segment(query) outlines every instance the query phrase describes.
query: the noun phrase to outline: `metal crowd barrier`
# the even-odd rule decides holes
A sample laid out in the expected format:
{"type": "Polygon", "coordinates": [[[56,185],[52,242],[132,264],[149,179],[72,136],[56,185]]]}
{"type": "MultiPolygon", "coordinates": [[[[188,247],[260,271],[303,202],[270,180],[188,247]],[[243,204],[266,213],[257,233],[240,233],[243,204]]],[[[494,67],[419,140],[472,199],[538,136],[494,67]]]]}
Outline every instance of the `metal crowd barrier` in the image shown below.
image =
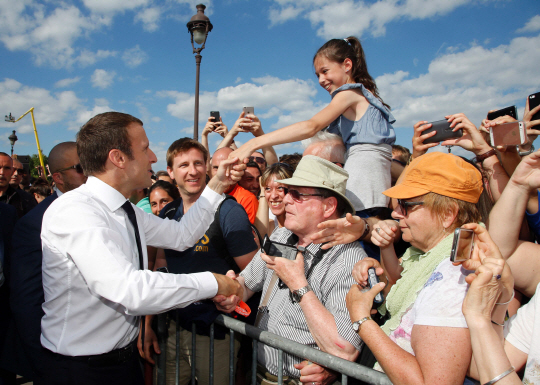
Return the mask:
{"type": "MultiPolygon", "coordinates": [[[[382,385],[393,385],[385,374],[372,369],[340,358],[298,343],[277,335],[260,329],[227,316],[220,315],[215,319],[215,324],[222,325],[230,330],[229,367],[229,384],[234,385],[234,333],[238,332],[251,338],[253,342],[252,367],[251,385],[256,385],[257,353],[257,344],[262,343],[277,349],[279,353],[278,365],[282,370],[283,364],[283,354],[288,353],[319,364],[334,371],[341,373],[341,385],[347,385],[349,377],[361,380],[369,384],[382,385]]],[[[158,315],[157,326],[157,336],[162,354],[156,356],[156,364],[155,385],[165,385],[166,367],[167,334],[166,315],[158,315]]],[[[193,322],[192,329],[191,380],[192,385],[196,385],[196,364],[195,360],[196,340],[196,327],[193,322]]],[[[209,385],[213,385],[214,375],[213,367],[214,357],[214,323],[210,329],[209,385]]],[[[180,326],[176,321],[176,385],[185,385],[179,383],[179,368],[180,326]]],[[[278,384],[283,384],[283,371],[279,370],[278,377],[278,384]]]]}

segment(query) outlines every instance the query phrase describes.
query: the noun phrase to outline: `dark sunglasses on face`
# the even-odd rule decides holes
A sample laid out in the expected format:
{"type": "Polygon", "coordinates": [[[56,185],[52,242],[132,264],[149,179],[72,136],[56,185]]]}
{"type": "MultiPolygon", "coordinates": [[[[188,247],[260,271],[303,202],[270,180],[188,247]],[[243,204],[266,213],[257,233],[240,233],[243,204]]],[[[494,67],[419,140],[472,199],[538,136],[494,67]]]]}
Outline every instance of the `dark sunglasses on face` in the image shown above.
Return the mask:
{"type": "Polygon", "coordinates": [[[15,171],[19,173],[17,174],[25,174],[24,168],[14,168],[14,173],[15,171]]]}
{"type": "Polygon", "coordinates": [[[60,172],[72,169],[75,169],[76,172],[80,174],[84,173],[83,172],[82,166],[79,164],[78,164],[68,167],[57,170],[54,172],[60,172]]]}
{"type": "Polygon", "coordinates": [[[248,158],[250,162],[256,162],[260,164],[266,164],[266,160],[264,158],[260,157],[249,156],[251,157],[248,158]]]}
{"type": "Polygon", "coordinates": [[[298,202],[302,202],[302,197],[317,196],[321,197],[324,195],[320,194],[311,194],[301,193],[297,190],[294,189],[284,188],[285,195],[290,194],[291,198],[295,201],[298,202]]]}
{"type": "Polygon", "coordinates": [[[408,209],[406,208],[418,205],[422,205],[425,203],[422,201],[414,202],[410,202],[404,201],[400,199],[397,199],[397,200],[402,212],[403,212],[404,216],[407,216],[408,214],[408,209]]]}

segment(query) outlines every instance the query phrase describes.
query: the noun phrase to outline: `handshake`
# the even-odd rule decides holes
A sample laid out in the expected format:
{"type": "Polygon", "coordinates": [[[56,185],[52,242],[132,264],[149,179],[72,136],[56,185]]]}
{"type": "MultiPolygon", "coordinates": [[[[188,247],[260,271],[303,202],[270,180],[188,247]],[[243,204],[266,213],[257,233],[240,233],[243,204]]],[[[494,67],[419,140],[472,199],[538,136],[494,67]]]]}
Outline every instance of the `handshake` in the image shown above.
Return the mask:
{"type": "Polygon", "coordinates": [[[226,275],[217,274],[213,273],[218,285],[218,291],[216,295],[213,299],[218,310],[228,313],[234,311],[239,301],[243,299],[244,291],[244,287],[243,282],[239,282],[236,278],[235,271],[229,270],[226,275]]]}

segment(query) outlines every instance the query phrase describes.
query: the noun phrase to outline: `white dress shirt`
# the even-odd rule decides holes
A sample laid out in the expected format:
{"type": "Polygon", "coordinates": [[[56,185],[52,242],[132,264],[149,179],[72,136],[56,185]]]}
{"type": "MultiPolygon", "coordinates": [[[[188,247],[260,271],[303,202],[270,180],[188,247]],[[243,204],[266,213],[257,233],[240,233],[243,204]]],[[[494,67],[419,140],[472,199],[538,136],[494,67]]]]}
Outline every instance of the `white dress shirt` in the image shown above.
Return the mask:
{"type": "MultiPolygon", "coordinates": [[[[195,301],[216,296],[218,283],[210,272],[185,275],[158,273],[140,269],[134,229],[122,207],[126,199],[120,192],[95,177],[89,177],[86,184],[61,196],[52,203],[44,215],[41,235],[43,251],[43,284],[45,297],[41,341],[42,345],[51,351],[70,356],[101,354],[127,345],[135,339],[138,333],[138,316],[163,312],[178,307],[184,307],[195,301]]],[[[180,222],[161,219],[134,206],[141,239],[145,269],[148,264],[146,245],[182,251],[193,245],[202,237],[214,218],[214,214],[223,197],[207,187],[201,196],[180,222]]]]}

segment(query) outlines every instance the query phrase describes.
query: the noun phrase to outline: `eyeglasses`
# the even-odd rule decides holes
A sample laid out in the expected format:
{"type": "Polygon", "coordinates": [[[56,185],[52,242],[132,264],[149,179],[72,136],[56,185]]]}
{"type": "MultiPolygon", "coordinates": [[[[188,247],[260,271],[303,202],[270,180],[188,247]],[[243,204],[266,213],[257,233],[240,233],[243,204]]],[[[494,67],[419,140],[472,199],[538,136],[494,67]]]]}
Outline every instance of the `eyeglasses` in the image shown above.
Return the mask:
{"type": "Polygon", "coordinates": [[[14,168],[14,173],[15,171],[18,172],[20,174],[25,174],[25,172],[24,168],[14,168]]]}
{"type": "Polygon", "coordinates": [[[78,164],[68,167],[56,170],[55,173],[58,172],[67,171],[65,170],[75,169],[76,172],[80,174],[84,173],[83,172],[82,166],[79,164],[78,164]]]}
{"type": "Polygon", "coordinates": [[[410,202],[404,201],[400,199],[397,199],[398,203],[399,207],[400,205],[401,210],[404,214],[404,216],[408,216],[408,212],[407,208],[410,207],[418,205],[422,205],[425,203],[422,201],[414,202],[410,202]]]}
{"type": "Polygon", "coordinates": [[[251,157],[248,158],[250,162],[256,162],[260,164],[266,164],[266,160],[264,158],[260,157],[249,156],[251,157]]]}
{"type": "Polygon", "coordinates": [[[323,197],[323,195],[321,194],[312,194],[300,193],[298,190],[286,188],[284,189],[285,195],[290,194],[291,198],[295,201],[298,202],[302,202],[302,197],[316,196],[323,197]]]}

